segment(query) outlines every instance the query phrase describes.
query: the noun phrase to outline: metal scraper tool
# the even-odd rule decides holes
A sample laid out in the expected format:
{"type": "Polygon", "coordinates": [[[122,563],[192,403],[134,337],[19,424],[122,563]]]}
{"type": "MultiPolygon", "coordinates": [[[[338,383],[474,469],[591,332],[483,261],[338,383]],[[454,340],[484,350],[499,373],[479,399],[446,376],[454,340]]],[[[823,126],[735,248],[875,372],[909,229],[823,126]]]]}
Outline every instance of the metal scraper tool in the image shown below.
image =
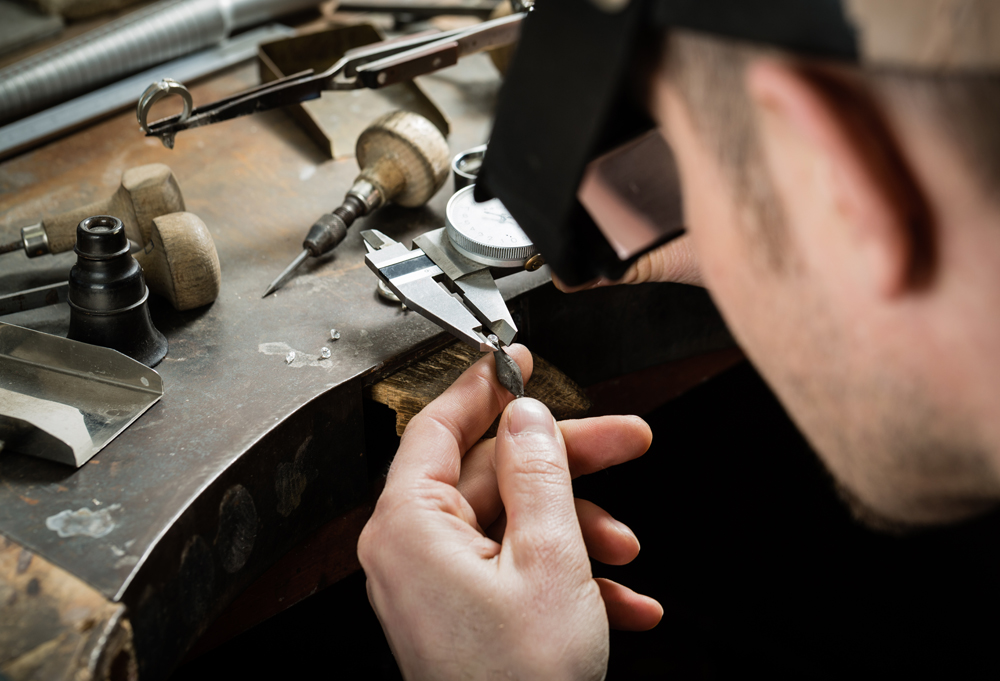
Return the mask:
{"type": "Polygon", "coordinates": [[[78,467],[83,465],[163,396],[162,380],[155,371],[116,351],[63,338],[0,322],[0,450],[17,452],[44,458],[78,467]]]}

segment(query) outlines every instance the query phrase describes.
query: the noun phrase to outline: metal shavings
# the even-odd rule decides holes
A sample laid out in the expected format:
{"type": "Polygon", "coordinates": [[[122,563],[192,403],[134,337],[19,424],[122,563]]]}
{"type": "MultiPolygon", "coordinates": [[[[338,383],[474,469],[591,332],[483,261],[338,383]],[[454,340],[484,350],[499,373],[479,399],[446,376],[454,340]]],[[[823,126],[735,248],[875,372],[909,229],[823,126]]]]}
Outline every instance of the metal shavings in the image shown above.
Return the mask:
{"type": "Polygon", "coordinates": [[[330,339],[334,341],[336,341],[340,339],[341,338],[341,334],[338,330],[334,329],[330,329],[330,339]]]}
{"type": "Polygon", "coordinates": [[[285,356],[285,360],[286,364],[291,364],[296,358],[296,352],[292,351],[285,356]]]}
{"type": "Polygon", "coordinates": [[[331,350],[327,347],[323,347],[322,349],[321,347],[320,355],[322,359],[328,359],[332,356],[331,350]]]}
{"type": "Polygon", "coordinates": [[[519,366],[514,359],[507,354],[496,335],[490,334],[487,339],[498,349],[494,353],[497,377],[502,386],[517,398],[525,396],[523,377],[519,366]]]}

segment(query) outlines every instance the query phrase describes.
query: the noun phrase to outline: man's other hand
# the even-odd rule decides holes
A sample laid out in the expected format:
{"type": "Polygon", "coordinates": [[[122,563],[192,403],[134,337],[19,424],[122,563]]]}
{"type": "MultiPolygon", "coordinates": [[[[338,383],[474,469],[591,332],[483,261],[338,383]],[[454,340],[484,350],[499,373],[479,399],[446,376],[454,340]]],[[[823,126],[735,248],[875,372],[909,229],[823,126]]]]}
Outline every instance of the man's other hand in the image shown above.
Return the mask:
{"type": "MultiPolygon", "coordinates": [[[[593,579],[588,557],[617,564],[629,562],[638,552],[638,543],[631,531],[595,505],[573,498],[571,477],[638,457],[648,448],[652,435],[644,422],[634,417],[610,417],[556,423],[543,404],[527,397],[516,401],[496,381],[493,357],[486,356],[470,368],[448,390],[413,419],[407,427],[378,505],[359,542],[359,557],[368,579],[368,593],[406,679],[513,678],[602,679],[608,662],[608,625],[632,629],[651,629],[663,615],[659,604],[614,582],[593,579]],[[496,440],[478,440],[505,407],[496,440]]],[[[527,380],[532,370],[530,352],[516,345],[509,348],[527,380]]]]}
{"type": "Polygon", "coordinates": [[[695,286],[704,286],[701,270],[689,236],[683,235],[652,251],[646,253],[638,258],[620,280],[614,281],[603,278],[580,286],[572,287],[566,285],[553,275],[553,280],[557,288],[565,292],[572,292],[605,286],[621,284],[638,284],[650,282],[669,282],[687,284],[695,286]]]}

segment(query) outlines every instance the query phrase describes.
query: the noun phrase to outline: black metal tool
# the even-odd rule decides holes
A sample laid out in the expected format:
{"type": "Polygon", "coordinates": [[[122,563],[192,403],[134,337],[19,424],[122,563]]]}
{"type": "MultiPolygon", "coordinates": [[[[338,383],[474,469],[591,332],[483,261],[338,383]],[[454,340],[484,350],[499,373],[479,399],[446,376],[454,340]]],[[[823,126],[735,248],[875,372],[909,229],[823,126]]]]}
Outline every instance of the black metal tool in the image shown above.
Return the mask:
{"type": "Polygon", "coordinates": [[[173,148],[175,135],[181,131],[320,97],[323,91],[353,90],[364,88],[376,89],[455,65],[460,58],[516,42],[519,36],[524,12],[489,21],[472,27],[436,33],[415,35],[386,41],[352,50],[327,70],[318,74],[310,70],[288,76],[217,101],[150,124],[147,117],[153,103],[166,96],[177,94],[189,101],[190,95],[182,84],[166,79],[153,84],[144,92],[137,105],[137,118],[141,128],[147,135],[160,137],[166,147],[173,148]]]}
{"type": "Polygon", "coordinates": [[[506,351],[505,347],[495,335],[489,335],[489,340],[495,344],[498,348],[494,353],[497,377],[502,386],[517,398],[525,397],[523,376],[519,366],[516,362],[506,351]]]}

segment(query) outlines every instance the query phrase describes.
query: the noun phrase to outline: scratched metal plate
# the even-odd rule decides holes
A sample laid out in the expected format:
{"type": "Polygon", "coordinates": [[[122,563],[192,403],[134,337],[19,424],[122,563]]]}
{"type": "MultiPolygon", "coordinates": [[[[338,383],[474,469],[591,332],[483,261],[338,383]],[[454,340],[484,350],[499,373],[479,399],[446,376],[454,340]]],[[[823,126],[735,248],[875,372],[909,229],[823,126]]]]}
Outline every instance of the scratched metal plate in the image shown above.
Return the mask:
{"type": "Polygon", "coordinates": [[[82,466],[162,397],[162,380],[155,371],[116,351],[35,331],[0,321],[0,441],[0,450],[37,456],[76,467],[82,466]]]}

